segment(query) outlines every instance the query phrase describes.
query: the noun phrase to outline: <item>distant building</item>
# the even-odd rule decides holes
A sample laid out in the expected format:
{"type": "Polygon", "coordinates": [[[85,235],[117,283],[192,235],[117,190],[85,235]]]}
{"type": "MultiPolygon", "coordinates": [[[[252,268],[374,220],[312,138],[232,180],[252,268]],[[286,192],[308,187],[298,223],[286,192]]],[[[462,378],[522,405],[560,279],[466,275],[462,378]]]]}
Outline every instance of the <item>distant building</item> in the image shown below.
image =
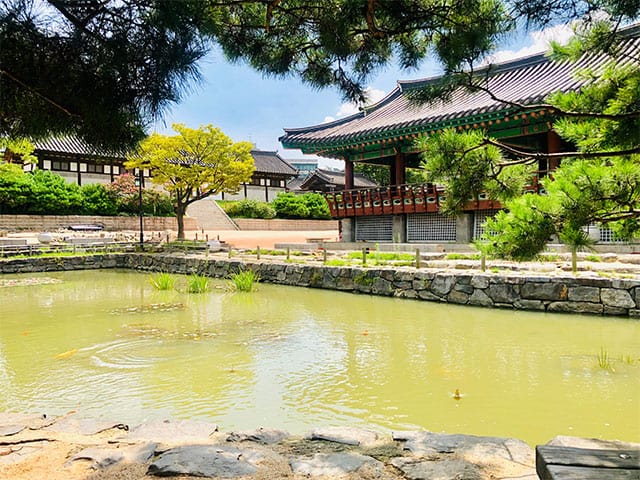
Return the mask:
{"type": "Polygon", "coordinates": [[[298,178],[300,179],[304,178],[313,172],[318,168],[318,160],[296,159],[287,160],[292,166],[298,170],[298,178]]]}
{"type": "MultiPolygon", "coordinates": [[[[303,180],[299,188],[303,191],[330,192],[345,189],[345,176],[343,171],[337,170],[316,169],[303,180]]],[[[364,189],[369,188],[377,188],[377,184],[360,174],[354,174],[354,188],[364,189]]]]}
{"type": "MultiPolygon", "coordinates": [[[[123,153],[111,152],[94,147],[75,137],[59,137],[34,142],[35,149],[34,154],[37,158],[37,163],[33,165],[25,165],[26,170],[40,169],[48,170],[60,175],[68,181],[82,185],[97,183],[110,183],[119,175],[128,171],[124,166],[127,156],[123,153]]],[[[225,199],[252,199],[264,201],[273,200],[278,193],[286,191],[288,182],[297,176],[297,170],[274,151],[251,150],[256,168],[250,181],[241,185],[239,192],[235,195],[220,195],[225,199]]],[[[145,169],[143,175],[146,179],[143,184],[150,181],[151,172],[145,169]]]]}
{"type": "Polygon", "coordinates": [[[276,151],[270,151],[252,150],[251,153],[254,159],[256,169],[253,174],[251,181],[242,185],[238,193],[234,195],[222,194],[221,198],[225,200],[236,200],[249,199],[270,202],[280,193],[288,190],[288,182],[297,177],[298,173],[295,167],[279,156],[276,151]]]}

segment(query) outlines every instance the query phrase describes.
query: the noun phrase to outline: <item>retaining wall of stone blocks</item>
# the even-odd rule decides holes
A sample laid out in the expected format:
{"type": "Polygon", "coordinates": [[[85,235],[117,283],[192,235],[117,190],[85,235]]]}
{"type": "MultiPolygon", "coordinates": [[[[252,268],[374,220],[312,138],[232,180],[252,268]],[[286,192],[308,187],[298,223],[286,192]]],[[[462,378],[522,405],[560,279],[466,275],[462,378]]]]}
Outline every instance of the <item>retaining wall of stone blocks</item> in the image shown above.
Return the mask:
{"type": "Polygon", "coordinates": [[[309,264],[295,264],[280,262],[241,261],[232,259],[210,258],[192,255],[128,253],[102,255],[98,254],[78,257],[4,259],[0,261],[0,273],[22,273],[63,270],[113,268],[122,268],[149,271],[160,271],[178,274],[198,274],[224,279],[244,269],[253,269],[263,282],[304,287],[329,289],[357,293],[476,306],[540,311],[625,316],[640,318],[640,280],[597,277],[575,277],[569,274],[548,276],[544,275],[526,276],[521,274],[442,271],[406,267],[386,268],[340,267],[309,264]]]}

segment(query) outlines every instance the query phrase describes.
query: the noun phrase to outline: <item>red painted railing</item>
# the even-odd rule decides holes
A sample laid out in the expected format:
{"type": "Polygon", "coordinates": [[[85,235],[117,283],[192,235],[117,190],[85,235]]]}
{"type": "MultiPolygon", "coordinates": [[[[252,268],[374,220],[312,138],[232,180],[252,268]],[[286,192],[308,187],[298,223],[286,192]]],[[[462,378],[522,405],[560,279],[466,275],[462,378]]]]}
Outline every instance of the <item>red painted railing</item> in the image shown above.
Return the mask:
{"type": "MultiPolygon", "coordinates": [[[[443,187],[437,187],[432,184],[418,184],[408,185],[400,185],[374,188],[337,191],[325,193],[325,197],[333,218],[340,218],[392,214],[423,213],[439,211],[440,205],[446,197],[446,193],[443,187]]],[[[469,211],[484,210],[494,210],[502,208],[500,202],[489,199],[487,193],[481,193],[475,198],[469,200],[465,205],[464,209],[469,211]]],[[[536,179],[526,191],[536,192],[540,190],[536,179]]]]}

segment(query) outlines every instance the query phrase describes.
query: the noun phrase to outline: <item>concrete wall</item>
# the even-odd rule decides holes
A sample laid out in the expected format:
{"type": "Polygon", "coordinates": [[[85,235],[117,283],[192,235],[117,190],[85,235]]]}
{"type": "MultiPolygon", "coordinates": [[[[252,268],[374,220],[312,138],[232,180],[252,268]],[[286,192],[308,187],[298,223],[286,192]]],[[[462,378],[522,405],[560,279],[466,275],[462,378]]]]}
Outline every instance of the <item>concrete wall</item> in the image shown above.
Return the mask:
{"type": "Polygon", "coordinates": [[[233,218],[234,222],[239,226],[240,230],[295,231],[322,230],[338,230],[338,221],[334,220],[298,220],[276,219],[264,220],[266,219],[251,219],[233,218]]]}
{"type": "Polygon", "coordinates": [[[159,271],[183,274],[196,273],[213,277],[226,278],[233,273],[249,268],[259,273],[261,281],[287,285],[329,289],[350,292],[466,305],[540,311],[640,317],[640,281],[597,277],[549,276],[542,275],[527,277],[505,274],[440,271],[404,267],[396,269],[390,268],[330,267],[319,265],[263,262],[243,262],[238,260],[178,255],[125,253],[119,254],[72,257],[22,259],[6,259],[0,261],[0,273],[23,273],[41,271],[106,268],[127,268],[148,271],[159,271]]]}
{"type": "MultiPolygon", "coordinates": [[[[15,231],[53,231],[61,229],[66,229],[71,225],[81,225],[92,224],[103,225],[106,231],[139,230],[139,217],[109,216],[57,216],[35,215],[0,215],[0,230],[15,231]]],[[[144,231],[154,231],[177,230],[177,222],[175,217],[143,217],[144,231]]],[[[185,230],[197,230],[196,218],[185,218],[185,230]]]]}

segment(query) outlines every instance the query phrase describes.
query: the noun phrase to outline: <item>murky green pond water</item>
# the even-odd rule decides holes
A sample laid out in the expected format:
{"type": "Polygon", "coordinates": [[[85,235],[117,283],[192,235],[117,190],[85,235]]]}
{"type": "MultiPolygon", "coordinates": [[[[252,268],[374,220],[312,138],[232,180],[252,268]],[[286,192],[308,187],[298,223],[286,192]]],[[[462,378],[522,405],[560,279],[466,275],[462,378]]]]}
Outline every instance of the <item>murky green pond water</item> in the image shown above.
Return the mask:
{"type": "Polygon", "coordinates": [[[640,441],[640,322],[634,320],[482,309],[263,284],[252,294],[230,293],[220,288],[206,294],[155,291],[146,274],[117,271],[3,275],[1,281],[49,277],[62,283],[0,288],[0,411],[61,414],[74,409],[84,415],[133,423],[160,418],[200,418],[219,423],[222,431],[263,426],[287,429],[300,434],[318,425],[369,426],[379,431],[422,428],[436,431],[517,437],[535,445],[560,434],[640,441]],[[603,347],[610,356],[611,369],[602,369],[597,361],[603,347]],[[452,397],[457,388],[463,396],[459,401],[452,397]]]}

